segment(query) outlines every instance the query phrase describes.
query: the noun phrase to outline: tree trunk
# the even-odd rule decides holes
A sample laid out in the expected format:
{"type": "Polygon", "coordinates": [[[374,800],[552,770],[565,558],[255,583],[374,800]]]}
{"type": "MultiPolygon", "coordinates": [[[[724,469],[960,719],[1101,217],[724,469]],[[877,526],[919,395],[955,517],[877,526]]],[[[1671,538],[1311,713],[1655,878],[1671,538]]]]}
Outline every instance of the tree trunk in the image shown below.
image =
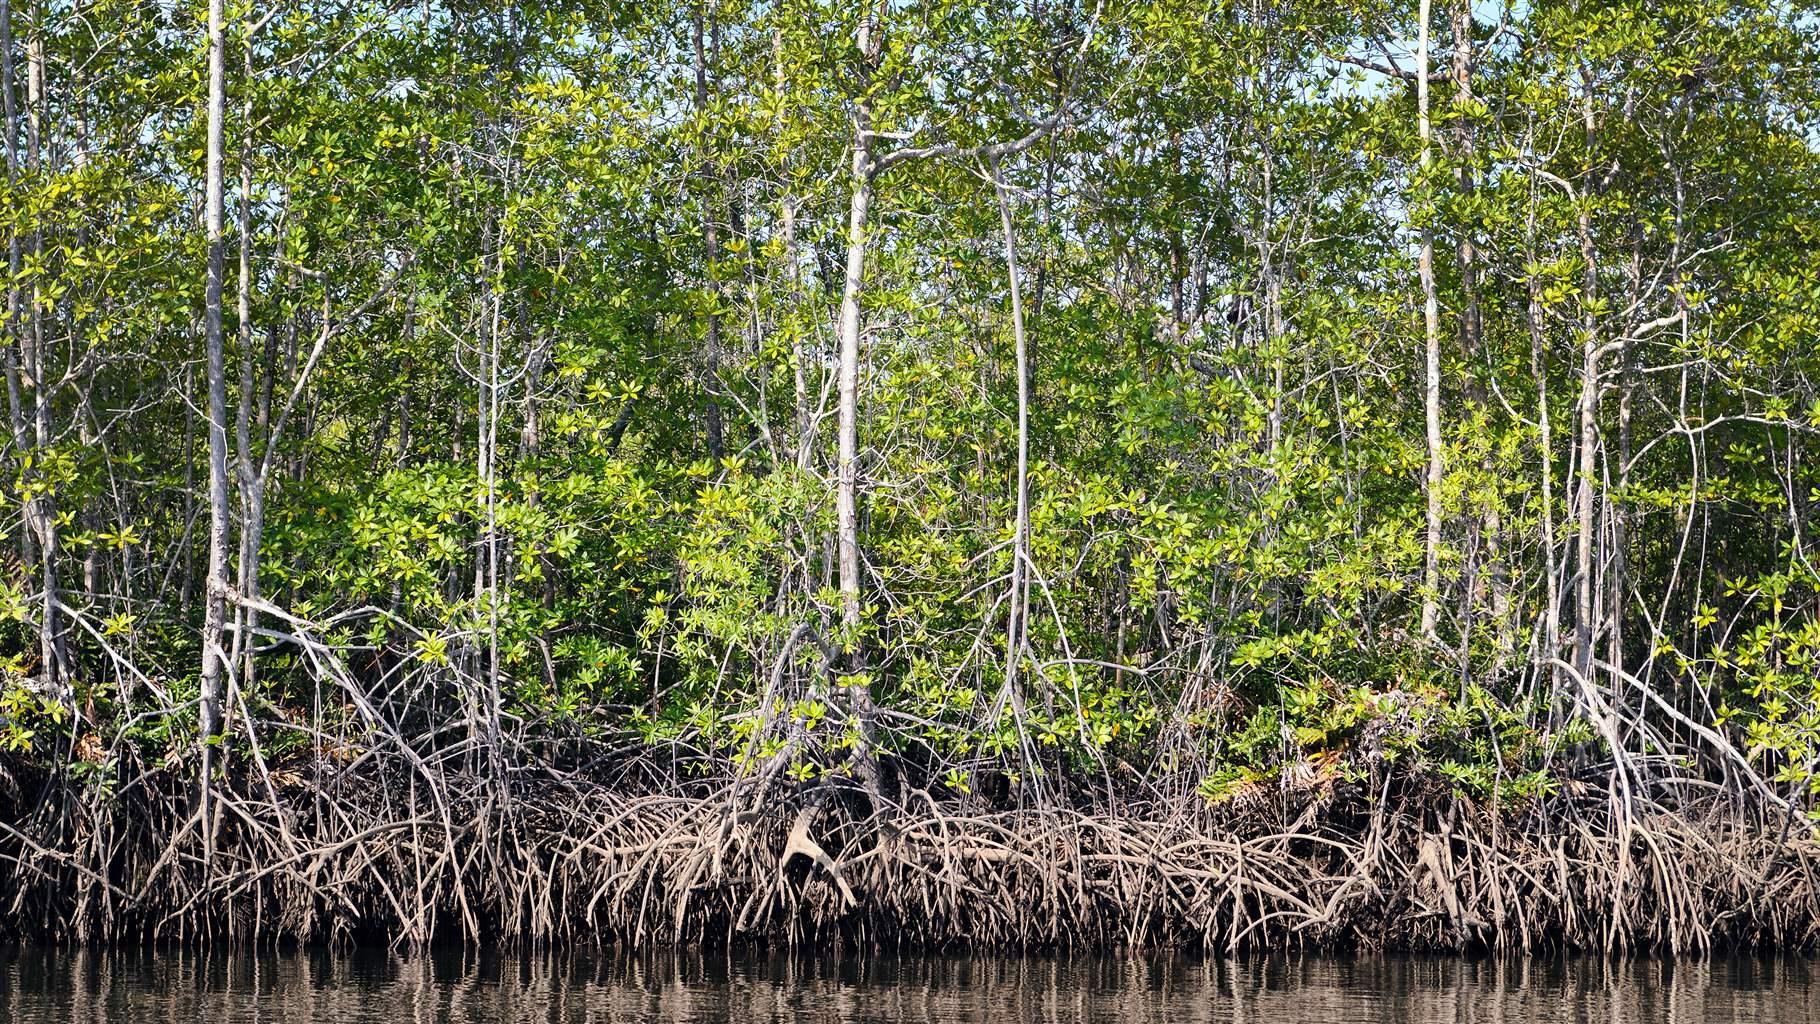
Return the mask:
{"type": "MultiPolygon", "coordinates": [[[[258,598],[259,561],[263,531],[265,478],[254,455],[251,419],[256,408],[265,406],[258,396],[253,345],[252,288],[252,158],[250,129],[253,113],[250,87],[241,107],[243,134],[239,148],[239,187],[237,217],[238,274],[237,279],[237,327],[240,370],[236,414],[237,479],[242,517],[237,565],[237,589],[244,598],[258,598]]],[[[238,627],[232,641],[230,664],[238,666],[242,694],[252,685],[255,674],[253,630],[257,627],[257,612],[243,604],[235,612],[238,627]]],[[[244,55],[243,71],[247,82],[253,78],[250,40],[244,55]]]]}
{"type": "MultiPolygon", "coordinates": [[[[103,519],[101,504],[103,499],[98,493],[84,502],[81,513],[82,531],[92,539],[84,549],[82,564],[82,594],[92,608],[100,601],[103,546],[92,541],[101,531],[103,519]]],[[[94,451],[99,433],[93,412],[94,392],[99,383],[96,375],[91,374],[76,383],[77,397],[75,420],[79,443],[85,452],[94,451]]],[[[72,117],[74,132],[73,163],[78,176],[87,168],[89,143],[87,119],[79,113],[72,117]]],[[[67,346],[73,360],[82,358],[76,354],[86,351],[82,340],[80,314],[72,308],[68,322],[67,346]]],[[[81,211],[82,201],[77,200],[78,212],[75,235],[77,249],[86,252],[92,243],[86,211],[81,211]]],[[[78,97],[87,93],[81,64],[71,68],[71,92],[78,97]]],[[[79,1],[72,5],[72,18],[83,19],[84,13],[79,1]]]]}
{"type": "Polygon", "coordinates": [[[1545,602],[1542,649],[1538,662],[1540,672],[1549,679],[1549,709],[1552,716],[1558,691],[1556,659],[1560,656],[1560,617],[1561,589],[1556,543],[1554,493],[1553,428],[1548,392],[1548,362],[1541,283],[1536,272],[1537,260],[1535,249],[1535,202],[1532,194],[1526,223],[1524,263],[1526,291],[1525,320],[1530,343],[1531,370],[1536,381],[1539,460],[1540,464],[1542,549],[1544,561],[1545,602]]]}
{"type": "Polygon", "coordinates": [[[473,673],[481,684],[481,701],[473,724],[474,738],[488,766],[498,778],[500,750],[500,698],[498,652],[498,529],[496,495],[496,454],[500,348],[505,252],[504,231],[500,217],[492,217],[497,266],[488,278],[483,314],[485,325],[477,376],[476,473],[483,490],[479,544],[476,555],[473,597],[478,622],[473,673]]]}
{"type": "MultiPolygon", "coordinates": [[[[1478,251],[1470,224],[1462,225],[1456,247],[1461,283],[1460,338],[1462,353],[1475,364],[1481,353],[1483,329],[1479,298],[1478,251]]],[[[1473,98],[1472,78],[1474,57],[1472,33],[1473,17],[1469,0],[1455,0],[1450,13],[1453,47],[1451,70],[1456,108],[1473,98]]],[[[1460,115],[1457,109],[1453,120],[1457,162],[1456,181],[1461,194],[1470,197],[1477,189],[1473,162],[1476,150],[1476,132],[1471,118],[1460,115]]],[[[1469,364],[1467,381],[1475,399],[1483,403],[1482,389],[1473,371],[1477,367],[1469,364]]]]}
{"type": "MultiPolygon", "coordinates": [[[[1438,298],[1434,272],[1434,229],[1426,217],[1421,230],[1419,273],[1423,297],[1425,354],[1424,403],[1427,451],[1426,491],[1426,522],[1421,627],[1422,639],[1430,645],[1438,643],[1438,629],[1442,511],[1441,494],[1444,472],[1440,410],[1440,358],[1438,298]]],[[[1429,105],[1429,36],[1430,0],[1420,0],[1416,76],[1421,188],[1427,188],[1426,178],[1432,162],[1429,105]]]]}
{"type": "MultiPolygon", "coordinates": [[[[22,262],[22,245],[17,230],[8,233],[8,285],[6,297],[6,336],[0,339],[0,354],[4,354],[4,370],[7,393],[9,424],[16,453],[23,453],[28,445],[21,377],[21,338],[14,335],[23,319],[22,294],[17,284],[22,262]]],[[[13,57],[11,0],[0,0],[0,114],[5,120],[0,126],[0,139],[4,145],[5,167],[9,186],[17,181],[19,170],[15,76],[13,57]]],[[[19,550],[22,564],[30,565],[36,558],[29,525],[19,532],[19,550]]]]}
{"type": "Polygon", "coordinates": [[[1578,406],[1578,481],[1576,519],[1576,609],[1574,666],[1583,679],[1591,679],[1596,615],[1595,598],[1598,583],[1594,541],[1596,462],[1598,441],[1597,414],[1599,399],[1599,335],[1596,308],[1598,293],[1598,273],[1590,206],[1595,172],[1591,147],[1594,140],[1593,113],[1589,94],[1584,115],[1587,148],[1585,188],[1578,198],[1577,236],[1582,262],[1582,331],[1581,390],[1578,406]]]}
{"type": "MultiPolygon", "coordinates": [[[[717,467],[724,453],[724,428],[719,396],[720,327],[719,236],[713,185],[718,184],[718,176],[709,173],[710,195],[704,199],[701,223],[704,240],[710,307],[705,318],[704,371],[706,398],[704,405],[706,439],[709,455],[717,467]]],[[[705,118],[708,110],[707,55],[704,45],[704,12],[701,5],[694,7],[691,28],[694,68],[694,97],[697,114],[705,118]]],[[[705,158],[711,155],[705,140],[705,120],[704,139],[701,148],[705,158]]]]}
{"type": "MultiPolygon", "coordinates": [[[[1474,566],[1475,586],[1466,589],[1463,603],[1469,615],[1481,596],[1474,591],[1489,590],[1489,604],[1496,656],[1494,672],[1501,671],[1514,652],[1515,638],[1510,609],[1510,578],[1504,558],[1502,511],[1495,496],[1474,526],[1479,535],[1471,546],[1476,563],[1483,549],[1482,567],[1474,566]]],[[[1474,415],[1491,415],[1491,409],[1479,374],[1483,360],[1483,324],[1480,300],[1480,254],[1470,218],[1461,226],[1455,252],[1460,278],[1461,300],[1459,335],[1464,366],[1463,383],[1474,415]]],[[[1473,98],[1474,51],[1472,10],[1469,0],[1456,0],[1451,9],[1453,48],[1451,71],[1457,107],[1473,98]]],[[[1477,132],[1472,118],[1462,114],[1453,118],[1457,165],[1456,184],[1461,196],[1470,197],[1476,192],[1477,132]]],[[[1497,473],[1489,453],[1479,467],[1489,479],[1497,473]]]]}
{"type": "Polygon", "coordinates": [[[208,497],[210,517],[200,696],[202,779],[204,830],[208,834],[207,794],[214,741],[222,726],[222,685],[226,656],[223,646],[230,518],[223,304],[224,249],[223,236],[223,127],[225,102],[223,0],[210,0],[208,11],[208,77],[205,182],[205,216],[207,251],[205,302],[205,329],[208,419],[208,497]]]}
{"type": "MultiPolygon", "coordinates": [[[[814,420],[809,398],[807,356],[803,340],[804,332],[795,324],[790,331],[793,381],[794,425],[793,459],[799,470],[807,470],[811,463],[814,420]]],[[[782,254],[788,298],[787,309],[795,312],[802,307],[803,291],[798,252],[796,247],[798,198],[787,188],[779,203],[782,254]]],[[[783,62],[783,35],[781,29],[773,36],[774,86],[779,98],[778,129],[783,131],[783,98],[787,83],[783,62]]]]}
{"type": "MultiPolygon", "coordinates": [[[[847,633],[848,673],[859,674],[865,664],[861,631],[861,565],[858,540],[857,475],[858,447],[858,403],[862,293],[873,177],[870,105],[863,96],[855,102],[853,147],[850,171],[851,193],[847,230],[845,272],[838,324],[839,368],[838,392],[837,517],[838,572],[843,624],[847,633]]],[[[875,752],[876,713],[868,683],[863,678],[849,681],[850,700],[857,736],[853,764],[876,804],[882,797],[882,782],[875,752]]],[[[880,28],[871,12],[859,33],[859,46],[869,63],[877,58],[880,28]]]]}
{"type": "Polygon", "coordinates": [[[994,188],[1001,219],[1012,318],[1017,386],[1017,456],[1015,486],[1015,517],[1013,527],[1013,558],[1008,605],[1005,685],[1015,710],[1021,714],[1021,695],[1019,689],[1019,671],[1027,638],[1029,542],[1029,449],[1030,373],[1021,292],[1020,274],[1011,209],[996,159],[990,162],[994,188]]]}
{"type": "MultiPolygon", "coordinates": [[[[67,675],[68,663],[61,626],[58,515],[55,495],[40,475],[40,486],[27,510],[38,547],[41,592],[40,647],[41,666],[46,683],[57,683],[67,675]]],[[[27,363],[31,386],[33,445],[41,451],[50,447],[53,434],[53,397],[50,387],[40,277],[33,276],[26,327],[30,339],[27,363]]],[[[35,174],[44,171],[43,120],[46,99],[44,79],[45,59],[43,35],[44,6],[40,3],[35,11],[27,41],[27,163],[35,174]]],[[[41,239],[35,231],[28,245],[34,257],[41,255],[41,239]]]]}

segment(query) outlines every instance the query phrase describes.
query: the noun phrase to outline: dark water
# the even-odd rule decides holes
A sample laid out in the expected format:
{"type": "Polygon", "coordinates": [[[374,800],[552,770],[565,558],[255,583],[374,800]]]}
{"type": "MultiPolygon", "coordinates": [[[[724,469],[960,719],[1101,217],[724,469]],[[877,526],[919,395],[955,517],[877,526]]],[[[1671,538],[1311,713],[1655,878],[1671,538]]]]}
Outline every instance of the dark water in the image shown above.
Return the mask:
{"type": "Polygon", "coordinates": [[[1226,1024],[1510,1022],[1639,1022],[1646,1024],[1809,1021],[1820,1019],[1813,964],[1795,959],[1739,959],[1676,963],[1422,958],[1267,958],[1232,962],[1176,958],[1123,959],[879,958],[856,960],[655,955],[505,958],[451,955],[407,960],[389,955],[122,953],[0,949],[0,1022],[386,1022],[741,1022],[979,1022],[1007,1024],[1029,1021],[1222,1022],[1226,1024]]]}

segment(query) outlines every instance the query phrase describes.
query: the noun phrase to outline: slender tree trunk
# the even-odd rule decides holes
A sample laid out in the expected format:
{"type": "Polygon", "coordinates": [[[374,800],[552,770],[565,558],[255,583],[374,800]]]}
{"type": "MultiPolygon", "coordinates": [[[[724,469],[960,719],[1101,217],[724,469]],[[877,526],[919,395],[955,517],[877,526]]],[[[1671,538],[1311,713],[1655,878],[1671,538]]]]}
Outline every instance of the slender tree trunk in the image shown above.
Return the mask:
{"type": "MultiPolygon", "coordinates": [[[[524,473],[524,505],[533,512],[541,506],[541,488],[538,484],[543,443],[542,393],[543,375],[548,362],[547,351],[543,343],[533,343],[530,331],[530,312],[528,302],[521,298],[518,304],[518,338],[527,363],[524,372],[523,422],[520,434],[521,448],[518,461],[524,473]]],[[[555,563],[546,553],[537,556],[541,585],[540,603],[546,609],[554,609],[557,597],[555,563]]]]}
{"type": "MultiPolygon", "coordinates": [[[[709,196],[704,198],[701,225],[704,241],[710,307],[705,318],[704,368],[706,399],[704,405],[706,439],[710,457],[717,465],[724,454],[724,429],[722,411],[719,400],[720,327],[719,306],[721,299],[718,262],[720,253],[717,196],[719,180],[717,176],[711,173],[705,176],[710,185],[709,196]]],[[[697,113],[705,119],[708,113],[707,54],[704,44],[704,9],[699,4],[694,8],[691,26],[694,66],[694,99],[697,113]]],[[[705,159],[712,155],[705,138],[706,127],[704,119],[702,151],[705,159]]]]}
{"type": "MultiPolygon", "coordinates": [[[[265,477],[253,450],[252,419],[256,406],[264,419],[264,405],[257,388],[253,335],[252,294],[254,286],[252,263],[252,93],[249,87],[241,109],[243,132],[239,147],[239,187],[237,217],[238,266],[236,299],[239,375],[236,416],[237,479],[242,517],[237,565],[237,589],[243,597],[256,600],[265,503],[265,477]]],[[[258,612],[243,603],[234,610],[238,627],[232,641],[230,664],[237,665],[242,694],[252,687],[256,672],[253,631],[257,628],[258,612]]],[[[251,41],[243,55],[243,76],[249,84],[252,79],[251,41]]]]}
{"type": "Polygon", "coordinates": [[[992,159],[991,168],[994,188],[1001,219],[1012,319],[1017,387],[1017,456],[1015,486],[1015,517],[1013,527],[1013,559],[1007,617],[1006,686],[1014,706],[1021,714],[1021,695],[1019,689],[1019,670],[1027,640],[1029,541],[1029,433],[1031,369],[1029,365],[1019,266],[1011,208],[997,161],[992,159]]]}
{"type": "MultiPolygon", "coordinates": [[[[1267,128],[1261,131],[1253,125],[1253,142],[1261,170],[1259,211],[1255,238],[1261,287],[1259,297],[1260,324],[1255,336],[1269,355],[1270,381],[1266,425],[1265,486],[1273,491],[1282,486],[1278,460],[1283,443],[1286,354],[1284,349],[1285,323],[1282,314],[1282,276],[1275,257],[1274,239],[1277,228],[1274,154],[1267,128]]],[[[1266,580],[1270,628],[1280,628],[1282,621],[1282,581],[1273,578],[1266,580]]],[[[1264,544],[1275,544],[1281,532],[1274,516],[1264,523],[1264,544]]],[[[1261,85],[1264,96],[1272,95],[1273,87],[1267,70],[1261,85]]]]}
{"type": "MultiPolygon", "coordinates": [[[[42,596],[39,638],[41,665],[46,682],[59,682],[67,673],[67,661],[61,624],[58,517],[56,497],[40,473],[40,486],[26,510],[38,548],[42,596]]],[[[49,364],[44,326],[41,277],[33,276],[25,326],[30,340],[26,360],[31,387],[32,443],[41,452],[52,444],[54,395],[49,383],[49,364]]],[[[35,174],[44,171],[43,120],[46,98],[44,78],[45,57],[43,36],[44,6],[41,2],[35,9],[27,40],[27,164],[35,174]]],[[[41,237],[34,231],[28,247],[34,257],[41,255],[41,237]]]]}
{"type": "MultiPolygon", "coordinates": [[[[1431,645],[1438,642],[1440,575],[1439,563],[1442,528],[1442,495],[1444,467],[1440,413],[1440,355],[1438,298],[1434,272],[1434,231],[1428,213],[1421,229],[1419,273],[1423,295],[1425,356],[1424,401],[1427,453],[1423,594],[1421,610],[1421,635],[1431,645]]],[[[1430,0],[1421,0],[1419,7],[1416,78],[1421,187],[1427,189],[1427,177],[1432,161],[1432,136],[1429,112],[1429,38],[1430,0]]]]}
{"type": "MultiPolygon", "coordinates": [[[[86,374],[85,379],[75,382],[78,393],[75,418],[78,441],[84,451],[93,451],[98,439],[93,409],[94,392],[99,383],[94,374],[86,374]]],[[[103,546],[92,541],[84,548],[81,580],[84,599],[92,605],[100,600],[103,546]]],[[[87,168],[89,144],[87,118],[79,112],[72,116],[74,134],[73,163],[78,176],[87,168]]],[[[103,519],[100,493],[83,502],[81,517],[83,532],[93,539],[101,532],[103,519]]],[[[68,322],[67,344],[72,360],[81,359],[85,348],[81,335],[81,319],[78,310],[71,309],[68,322]]],[[[78,212],[75,234],[77,250],[87,252],[92,240],[83,200],[77,199],[78,212]]],[[[71,68],[71,93],[78,98],[86,95],[83,67],[78,64],[71,68]]],[[[81,2],[72,4],[72,17],[80,22],[85,16],[81,2]]]]}
{"type": "MultiPolygon", "coordinates": [[[[806,474],[813,462],[815,418],[809,394],[809,356],[802,319],[806,303],[797,244],[797,221],[800,203],[793,186],[793,160],[786,157],[783,191],[779,201],[779,228],[785,297],[783,314],[789,339],[793,395],[793,414],[789,455],[800,476],[806,474]]],[[[787,600],[790,589],[789,572],[800,573],[801,591],[805,594],[815,590],[815,541],[799,521],[790,528],[790,540],[795,565],[785,573],[779,596],[787,600]]],[[[778,110],[776,128],[781,137],[786,127],[785,117],[788,82],[784,66],[784,37],[781,27],[773,32],[773,85],[778,110]]]]}
{"type": "MultiPolygon", "coordinates": [[[[793,324],[790,331],[793,386],[795,439],[792,455],[798,468],[806,471],[810,465],[813,446],[813,412],[810,405],[807,358],[803,331],[793,324]]],[[[789,311],[799,311],[803,303],[803,290],[797,243],[798,198],[787,187],[779,205],[781,239],[783,250],[781,256],[785,270],[788,301],[786,306],[789,311]]],[[[785,105],[782,101],[787,85],[783,61],[783,35],[781,29],[773,36],[774,84],[779,100],[778,129],[782,132],[785,105]]]]}
{"type": "MultiPolygon", "coordinates": [[[[804,332],[794,324],[791,330],[791,355],[793,383],[794,433],[793,459],[800,470],[807,470],[811,464],[814,438],[814,417],[808,385],[808,352],[804,342],[804,332]]],[[[780,205],[782,237],[790,307],[793,311],[803,304],[803,292],[796,243],[797,201],[794,196],[786,195],[780,205]]]]}
{"type": "Polygon", "coordinates": [[[1581,391],[1577,406],[1578,422],[1578,456],[1575,516],[1576,540],[1576,583],[1574,649],[1574,665],[1583,677],[1590,673],[1594,638],[1596,578],[1594,525],[1597,433],[1598,367],[1596,329],[1589,315],[1582,329],[1581,391]]]}
{"type": "MultiPolygon", "coordinates": [[[[865,663],[862,639],[861,566],[858,538],[858,401],[861,336],[861,308],[873,175],[870,103],[862,96],[855,101],[854,134],[850,171],[851,194],[847,228],[845,271],[837,332],[839,351],[838,383],[837,526],[838,570],[843,625],[848,633],[848,667],[851,674],[860,674],[865,663]]],[[[868,683],[863,678],[849,681],[851,708],[858,736],[854,756],[855,767],[876,804],[882,797],[882,780],[876,756],[876,713],[868,683]]],[[[877,59],[882,28],[871,9],[859,33],[859,47],[869,64],[877,59]]]]}
{"type": "MultiPolygon", "coordinates": [[[[497,777],[501,777],[503,750],[501,740],[502,697],[499,640],[501,594],[500,571],[500,534],[498,517],[497,470],[498,454],[500,338],[503,296],[495,293],[492,321],[488,334],[491,350],[488,361],[487,412],[480,425],[484,433],[486,524],[485,535],[487,634],[486,699],[488,752],[497,777]]],[[[504,260],[503,246],[499,257],[504,260]]]]}
{"type": "Polygon", "coordinates": [[[493,217],[496,268],[489,278],[482,312],[485,322],[477,380],[475,469],[483,490],[479,544],[476,556],[473,591],[478,633],[473,669],[480,686],[480,699],[473,724],[474,738],[489,767],[499,767],[500,748],[499,715],[501,710],[498,665],[498,531],[496,501],[496,456],[499,343],[502,315],[505,242],[500,218],[493,217]]]}
{"type": "MultiPolygon", "coordinates": [[[[1456,180],[1461,194],[1470,198],[1476,191],[1475,159],[1477,138],[1473,120],[1460,114],[1458,107],[1473,99],[1474,46],[1472,37],[1473,17],[1469,0],[1455,0],[1450,13],[1453,44],[1451,75],[1455,93],[1455,116],[1453,120],[1457,163],[1456,180]]],[[[1475,363],[1481,354],[1483,329],[1479,297],[1478,251],[1472,228],[1469,223],[1462,225],[1456,247],[1461,283],[1460,338],[1462,353],[1475,363]]],[[[1474,400],[1484,402],[1483,389],[1476,377],[1476,365],[1468,365],[1467,380],[1474,400]]]]}
{"type": "MultiPolygon", "coordinates": [[[[1636,375],[1635,354],[1631,338],[1635,319],[1643,304],[1643,229],[1634,207],[1629,213],[1630,258],[1626,270],[1626,309],[1633,311],[1618,327],[1617,349],[1618,395],[1616,451],[1616,494],[1607,494],[1606,507],[1610,525],[1611,547],[1606,594],[1610,631],[1607,643],[1608,663],[1621,671],[1625,664],[1625,610],[1631,553],[1630,517],[1624,503],[1629,490],[1633,443],[1633,425],[1636,375]]],[[[1627,99],[1625,110],[1626,128],[1630,127],[1633,99],[1627,99]]]]}
{"type": "Polygon", "coordinates": [[[1630,518],[1625,506],[1625,496],[1628,492],[1634,440],[1633,435],[1635,368],[1632,348],[1626,336],[1615,356],[1618,375],[1617,446],[1616,461],[1618,466],[1616,494],[1607,494],[1606,502],[1612,545],[1606,592],[1610,630],[1608,641],[1608,662],[1616,669],[1625,665],[1625,594],[1631,569],[1631,543],[1630,518]]]}
{"type": "Polygon", "coordinates": [[[208,11],[208,71],[205,206],[207,261],[205,296],[205,328],[208,422],[208,497],[210,516],[207,577],[202,647],[200,715],[201,720],[202,792],[205,836],[210,834],[207,801],[214,740],[222,728],[222,683],[227,652],[223,649],[230,522],[225,351],[223,331],[224,238],[223,125],[225,110],[223,0],[210,0],[208,11]]]}
{"type": "Polygon", "coordinates": [[[1525,231],[1525,279],[1527,294],[1525,318],[1530,344],[1531,369],[1536,381],[1541,498],[1541,526],[1543,542],[1545,602],[1540,670],[1549,680],[1549,707],[1552,711],[1559,689],[1556,662],[1560,655],[1560,629],[1561,587],[1556,547],[1552,418],[1548,390],[1549,361],[1547,352],[1541,284],[1536,272],[1535,232],[1535,200],[1531,195],[1525,231]]]}
{"type": "Polygon", "coordinates": [[[1599,576],[1595,555],[1595,490],[1597,475],[1599,376],[1598,268],[1590,206],[1595,170],[1591,148],[1595,137],[1590,93],[1585,100],[1586,176],[1582,194],[1578,196],[1577,235],[1582,263],[1581,390],[1578,406],[1578,480],[1576,518],[1576,606],[1574,666],[1584,679],[1591,679],[1597,614],[1595,603],[1599,576]]]}
{"type": "Polygon", "coordinates": [[[195,379],[192,367],[186,363],[181,372],[180,395],[184,412],[183,455],[182,519],[184,524],[180,539],[179,608],[186,621],[192,609],[195,588],[193,528],[198,512],[197,506],[196,469],[194,462],[196,447],[195,379]]]}
{"type": "MultiPolygon", "coordinates": [[[[1474,415],[1491,416],[1491,408],[1479,375],[1483,358],[1483,323],[1480,299],[1480,254],[1470,217],[1462,226],[1455,249],[1461,288],[1460,347],[1464,363],[1463,382],[1474,415]]],[[[1502,510],[1495,495],[1474,527],[1480,535],[1472,546],[1475,561],[1483,548],[1482,571],[1475,569],[1475,579],[1483,578],[1483,588],[1488,591],[1496,658],[1493,671],[1501,671],[1514,652],[1515,638],[1511,610],[1509,571],[1505,564],[1502,510]]],[[[1456,109],[1473,99],[1474,50],[1472,9],[1469,0],[1456,0],[1451,9],[1453,51],[1451,68],[1456,109]]],[[[1456,183],[1461,195],[1469,198],[1476,193],[1477,132],[1473,118],[1460,114],[1453,119],[1457,166],[1456,183]]],[[[1470,616],[1480,585],[1466,590],[1465,605],[1470,616]]],[[[1487,454],[1480,468],[1489,478],[1497,473],[1491,455],[1487,454]]]]}
{"type": "MultiPolygon", "coordinates": [[[[8,284],[6,296],[6,333],[0,340],[0,352],[3,356],[9,421],[15,453],[22,455],[27,449],[28,441],[21,378],[22,323],[24,314],[21,291],[17,284],[22,262],[22,245],[17,229],[8,232],[8,284]]],[[[0,126],[0,139],[4,145],[5,167],[9,186],[18,182],[19,158],[11,0],[0,0],[0,114],[5,120],[0,126]]],[[[22,564],[35,562],[35,547],[29,522],[19,532],[19,550],[22,564]]]]}

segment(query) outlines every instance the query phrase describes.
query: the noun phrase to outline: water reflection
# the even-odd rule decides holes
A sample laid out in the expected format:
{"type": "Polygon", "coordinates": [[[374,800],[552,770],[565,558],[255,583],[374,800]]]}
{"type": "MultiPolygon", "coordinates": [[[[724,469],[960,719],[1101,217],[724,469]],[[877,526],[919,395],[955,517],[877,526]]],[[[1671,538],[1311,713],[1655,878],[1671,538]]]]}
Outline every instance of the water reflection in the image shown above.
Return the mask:
{"type": "Polygon", "coordinates": [[[409,959],[384,954],[112,952],[0,949],[0,1021],[38,1022],[273,1022],[704,1022],[966,1022],[1081,1021],[1293,1024],[1303,1022],[1398,1022],[1402,1024],[1560,1022],[1672,1024],[1809,1021],[1818,1017],[1811,963],[1786,957],[1674,963],[1378,957],[1282,957],[1227,961],[1183,957],[1027,959],[935,957],[853,959],[665,954],[503,957],[456,953],[409,959]]]}

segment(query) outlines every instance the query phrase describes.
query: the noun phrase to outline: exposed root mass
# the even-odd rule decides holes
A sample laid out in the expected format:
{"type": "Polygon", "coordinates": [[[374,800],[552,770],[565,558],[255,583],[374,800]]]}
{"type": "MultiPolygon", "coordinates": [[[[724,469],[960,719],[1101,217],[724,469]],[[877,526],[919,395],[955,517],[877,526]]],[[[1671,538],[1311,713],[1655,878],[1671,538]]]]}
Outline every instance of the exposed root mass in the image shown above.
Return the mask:
{"type": "Polygon", "coordinates": [[[151,800],[147,790],[105,805],[0,819],[0,884],[8,894],[6,928],[23,936],[80,940],[207,939],[423,944],[452,938],[480,943],[783,944],[999,948],[1184,947],[1217,951],[1282,948],[1701,950],[1740,945],[1811,946],[1820,918],[1814,864],[1820,845],[1803,832],[1748,822],[1718,805],[1620,818],[1592,801],[1561,816],[1491,814],[1449,797],[1401,803],[1330,795],[1299,807],[1127,806],[1123,811],[966,809],[915,790],[881,814],[834,787],[774,793],[761,807],[741,807],[727,791],[668,795],[557,781],[416,780],[352,770],[321,792],[252,786],[240,797],[217,793],[207,825],[186,799],[151,800]]]}

